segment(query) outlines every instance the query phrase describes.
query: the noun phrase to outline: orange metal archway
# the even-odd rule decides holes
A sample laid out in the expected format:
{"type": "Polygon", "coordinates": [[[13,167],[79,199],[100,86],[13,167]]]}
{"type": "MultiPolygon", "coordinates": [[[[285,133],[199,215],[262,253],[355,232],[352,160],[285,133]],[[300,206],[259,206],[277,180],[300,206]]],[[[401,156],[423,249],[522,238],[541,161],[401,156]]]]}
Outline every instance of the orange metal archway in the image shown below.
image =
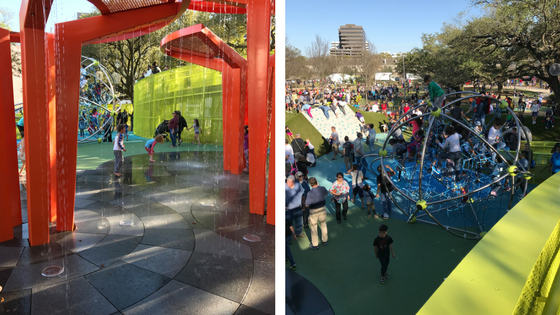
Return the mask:
{"type": "Polygon", "coordinates": [[[230,171],[234,174],[241,174],[243,167],[243,152],[242,147],[246,108],[246,100],[245,96],[246,86],[246,69],[247,61],[201,23],[177,31],[164,37],[161,42],[161,50],[169,56],[222,72],[223,130],[224,170],[230,171]]]}
{"type": "MultiPolygon", "coordinates": [[[[218,0],[190,2],[190,0],[154,0],[149,2],[126,0],[88,0],[101,11],[102,16],[55,24],[55,34],[45,34],[44,28],[54,0],[23,0],[20,12],[20,30],[19,39],[22,49],[23,88],[26,142],[29,239],[31,246],[49,243],[49,222],[56,220],[58,231],[71,231],[74,227],[77,143],[78,108],[81,45],[136,37],[165,26],[180,16],[187,8],[221,12],[246,10],[248,15],[248,34],[247,89],[247,102],[251,109],[249,113],[249,128],[253,130],[268,130],[268,120],[273,107],[269,94],[271,65],[269,59],[270,17],[275,5],[268,0],[240,0],[233,6],[232,2],[218,0]],[[269,106],[258,106],[254,104],[266,104],[269,106]]],[[[2,209],[0,224],[0,242],[13,238],[12,227],[21,223],[21,214],[15,146],[8,145],[4,156],[0,157],[0,172],[6,175],[5,180],[0,182],[0,198],[7,201],[8,207],[2,209]]],[[[269,133],[251,132],[250,136],[251,168],[257,171],[250,172],[250,207],[252,213],[264,214],[265,176],[266,162],[269,133]]],[[[12,115],[13,98],[8,70],[0,74],[0,101],[3,108],[1,121],[5,130],[0,136],[8,144],[14,141],[15,131],[12,115]]],[[[18,35],[0,29],[0,62],[6,70],[12,62],[9,53],[9,40],[18,41],[18,35]]],[[[268,222],[274,224],[273,203],[269,202],[268,222]]]]}

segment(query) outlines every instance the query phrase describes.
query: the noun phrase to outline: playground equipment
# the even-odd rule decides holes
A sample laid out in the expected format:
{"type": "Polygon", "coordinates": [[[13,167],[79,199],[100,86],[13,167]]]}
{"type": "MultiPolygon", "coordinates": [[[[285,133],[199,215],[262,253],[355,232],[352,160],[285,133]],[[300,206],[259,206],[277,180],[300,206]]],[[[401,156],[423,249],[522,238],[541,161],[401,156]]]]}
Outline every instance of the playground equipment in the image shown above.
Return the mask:
{"type": "MultiPolygon", "coordinates": [[[[527,181],[532,175],[526,170],[522,170],[518,167],[519,153],[521,142],[521,131],[518,135],[518,144],[516,148],[489,145],[484,132],[465,121],[459,121],[447,114],[447,110],[456,103],[473,96],[472,95],[455,99],[441,108],[436,108],[429,103],[426,110],[420,117],[428,119],[428,127],[420,146],[412,149],[410,157],[400,158],[394,152],[388,154],[387,145],[395,130],[417,118],[402,116],[391,129],[379,153],[365,156],[374,157],[369,170],[375,174],[380,174],[372,166],[378,161],[383,165],[390,165],[397,173],[384,184],[393,186],[395,191],[391,196],[394,203],[408,218],[409,223],[420,222],[436,224],[455,235],[469,239],[479,239],[504,215],[511,209],[516,194],[521,190],[523,195],[527,188],[527,181]],[[457,166],[449,159],[443,159],[441,172],[434,167],[442,151],[436,142],[439,137],[442,144],[444,128],[453,123],[467,130],[467,139],[462,139],[462,152],[457,166]]],[[[487,130],[492,126],[495,117],[499,117],[500,111],[508,111],[514,118],[518,130],[523,130],[518,119],[506,103],[491,97],[486,97],[495,103],[494,117],[482,129],[487,130]]],[[[459,92],[445,95],[448,97],[455,94],[476,94],[469,92],[459,92]]],[[[387,173],[384,166],[382,172],[387,173]]],[[[413,109],[424,106],[420,105],[413,109]]]]}
{"type": "MultiPolygon", "coordinates": [[[[274,80],[273,61],[270,57],[270,45],[271,17],[274,11],[274,2],[266,0],[241,0],[234,3],[222,0],[202,1],[157,0],[149,1],[109,0],[89,0],[102,14],[98,16],[55,24],[55,34],[45,32],[45,26],[51,12],[54,0],[23,0],[20,12],[20,33],[15,33],[0,28],[0,64],[11,70],[10,42],[21,42],[24,123],[26,132],[27,202],[29,241],[31,246],[49,243],[49,222],[56,222],[57,231],[74,231],[74,216],[78,135],[75,129],[78,125],[80,92],[80,69],[82,45],[130,39],[152,32],[172,23],[188,9],[227,13],[234,7],[247,11],[247,85],[250,89],[247,101],[252,110],[249,113],[249,129],[266,132],[251,132],[249,148],[251,162],[250,185],[250,213],[264,214],[266,190],[266,165],[269,140],[274,141],[273,111],[274,80]]],[[[0,196],[7,206],[2,209],[0,224],[0,241],[5,241],[13,238],[12,228],[22,223],[16,148],[7,146],[7,151],[0,158],[0,173],[4,174],[4,179],[0,184],[0,196]]],[[[3,142],[10,143],[16,138],[12,107],[14,103],[10,70],[0,73],[1,130],[0,137],[3,142]]],[[[268,180],[268,222],[274,224],[274,172],[270,172],[268,180]]],[[[274,159],[270,159],[269,168],[274,170],[274,159]]],[[[274,157],[274,145],[269,153],[274,157]]]]}
{"type": "Polygon", "coordinates": [[[79,136],[78,143],[83,143],[92,141],[96,141],[107,132],[111,132],[114,118],[112,114],[121,108],[121,102],[115,95],[115,91],[112,81],[112,77],[109,73],[108,69],[93,58],[82,56],[81,67],[79,109],[79,125],[83,123],[87,130],[87,136],[83,137],[79,136]],[[111,110],[107,107],[111,104],[111,110]]]}

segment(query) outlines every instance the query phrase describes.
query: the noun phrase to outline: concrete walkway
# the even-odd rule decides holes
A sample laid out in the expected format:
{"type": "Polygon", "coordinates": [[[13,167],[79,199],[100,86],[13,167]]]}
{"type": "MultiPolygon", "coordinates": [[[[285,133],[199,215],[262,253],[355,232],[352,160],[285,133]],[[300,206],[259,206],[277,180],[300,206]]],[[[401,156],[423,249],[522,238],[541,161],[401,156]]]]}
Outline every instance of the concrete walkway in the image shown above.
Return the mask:
{"type": "MultiPolygon", "coordinates": [[[[94,170],[79,171],[77,179],[75,220],[77,228],[74,232],[52,233],[50,245],[30,247],[27,238],[27,223],[14,230],[15,239],[0,244],[0,286],[4,287],[0,294],[0,313],[29,314],[266,314],[274,314],[274,227],[266,224],[265,217],[248,214],[248,176],[225,174],[222,169],[223,156],[221,152],[192,151],[188,152],[158,152],[154,157],[159,162],[148,164],[146,155],[127,156],[122,170],[123,178],[117,178],[112,174],[114,164],[111,160],[100,165],[94,170]],[[62,274],[47,278],[41,274],[49,267],[62,267],[62,274]],[[244,235],[257,235],[261,241],[254,243],[244,240],[244,235]]],[[[26,192],[22,190],[23,215],[26,222],[26,192]]]]}

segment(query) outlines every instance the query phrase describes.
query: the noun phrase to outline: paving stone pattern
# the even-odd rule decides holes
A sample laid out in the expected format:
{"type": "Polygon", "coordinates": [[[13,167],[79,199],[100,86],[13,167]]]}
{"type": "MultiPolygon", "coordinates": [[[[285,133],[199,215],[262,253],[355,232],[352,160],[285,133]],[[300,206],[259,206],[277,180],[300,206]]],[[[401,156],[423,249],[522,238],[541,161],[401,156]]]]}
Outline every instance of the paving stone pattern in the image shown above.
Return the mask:
{"type": "MultiPolygon", "coordinates": [[[[51,243],[45,245],[29,247],[26,224],[14,229],[14,239],[0,244],[0,301],[1,314],[216,314],[274,314],[274,227],[266,224],[266,217],[250,214],[248,204],[248,176],[227,174],[221,168],[223,157],[222,152],[208,152],[200,151],[155,153],[156,163],[149,163],[147,155],[125,157],[121,179],[113,175],[113,162],[104,163],[95,170],[79,171],[77,178],[75,213],[76,231],[51,234],[51,243]],[[41,275],[43,269],[52,265],[64,268],[60,275],[48,278],[41,275]],[[247,242],[242,237],[247,234],[257,234],[263,241],[256,243],[247,242]]],[[[22,209],[26,212],[27,195],[22,185],[22,209]]]]}

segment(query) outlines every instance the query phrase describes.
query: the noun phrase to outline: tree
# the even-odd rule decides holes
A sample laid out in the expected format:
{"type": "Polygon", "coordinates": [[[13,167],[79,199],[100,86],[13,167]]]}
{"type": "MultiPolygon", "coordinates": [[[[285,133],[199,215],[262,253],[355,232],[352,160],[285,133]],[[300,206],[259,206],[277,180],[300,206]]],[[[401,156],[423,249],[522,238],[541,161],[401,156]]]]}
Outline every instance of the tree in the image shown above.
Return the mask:
{"type": "Polygon", "coordinates": [[[366,86],[369,86],[375,77],[380,64],[380,58],[378,54],[376,54],[376,47],[372,42],[368,40],[369,44],[369,50],[364,51],[362,55],[358,57],[357,61],[360,66],[360,72],[364,82],[366,86]]]}
{"type": "Polygon", "coordinates": [[[7,9],[2,7],[0,7],[0,27],[6,29],[11,30],[10,25],[13,19],[13,13],[7,9]]]}
{"type": "Polygon", "coordinates": [[[319,35],[316,34],[315,41],[310,44],[306,49],[306,51],[309,62],[313,69],[313,73],[324,83],[323,79],[332,74],[335,67],[335,63],[334,59],[330,57],[329,50],[329,45],[327,41],[322,39],[319,35]]]}
{"type": "MultiPolygon", "coordinates": [[[[504,52],[502,65],[509,71],[510,78],[520,78],[524,76],[534,76],[549,84],[554,93],[556,102],[560,102],[560,82],[557,76],[551,76],[548,70],[552,64],[560,61],[560,31],[560,7],[557,0],[496,0],[474,1],[472,3],[486,8],[488,19],[484,21],[484,27],[477,28],[478,33],[471,32],[470,37],[477,46],[483,46],[504,52]]],[[[475,28],[474,22],[470,27],[475,28]]]]}
{"type": "MultiPolygon", "coordinates": [[[[464,27],[460,22],[455,24],[444,24],[441,32],[432,34],[423,34],[422,37],[423,48],[413,48],[405,57],[405,62],[406,72],[422,77],[428,74],[437,82],[442,86],[460,90],[465,82],[473,79],[473,74],[480,65],[474,58],[472,49],[457,48],[451,45],[456,38],[462,34],[464,27]]],[[[403,73],[403,66],[401,62],[396,62],[397,72],[403,73]]]]}
{"type": "Polygon", "coordinates": [[[294,46],[290,44],[288,38],[286,38],[285,47],[285,75],[286,79],[291,79],[300,78],[307,68],[305,67],[306,59],[305,57],[301,55],[301,50],[294,46]]]}

